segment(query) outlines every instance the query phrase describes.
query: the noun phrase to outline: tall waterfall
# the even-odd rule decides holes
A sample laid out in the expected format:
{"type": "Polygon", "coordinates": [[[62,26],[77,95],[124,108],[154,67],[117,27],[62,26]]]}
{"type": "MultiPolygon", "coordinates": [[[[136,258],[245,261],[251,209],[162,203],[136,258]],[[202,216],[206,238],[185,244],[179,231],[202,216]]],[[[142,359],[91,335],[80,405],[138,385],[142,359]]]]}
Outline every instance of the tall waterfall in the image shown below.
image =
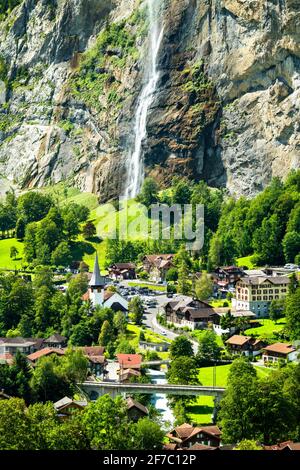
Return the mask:
{"type": "Polygon", "coordinates": [[[154,95],[159,77],[159,71],[157,68],[157,59],[163,37],[163,26],[159,17],[161,0],[147,0],[149,19],[149,47],[147,55],[147,60],[145,74],[145,82],[138,100],[138,105],[136,111],[134,125],[134,134],[135,138],[134,143],[129,152],[127,163],[127,181],[124,198],[129,199],[136,197],[140,190],[144,176],[144,165],[142,151],[142,144],[147,135],[147,130],[146,128],[148,111],[153,101],[154,95]]]}

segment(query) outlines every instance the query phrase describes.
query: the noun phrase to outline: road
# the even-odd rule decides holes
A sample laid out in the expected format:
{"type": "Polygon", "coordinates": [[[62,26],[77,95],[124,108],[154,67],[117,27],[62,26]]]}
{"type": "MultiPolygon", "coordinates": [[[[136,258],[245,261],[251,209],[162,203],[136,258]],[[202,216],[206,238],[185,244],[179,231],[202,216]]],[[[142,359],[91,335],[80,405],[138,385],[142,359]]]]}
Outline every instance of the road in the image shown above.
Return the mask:
{"type": "MultiPolygon", "coordinates": [[[[147,313],[145,313],[145,317],[147,317],[143,319],[143,324],[152,331],[161,335],[170,340],[174,340],[180,334],[169,331],[158,323],[156,318],[164,304],[171,300],[176,300],[176,295],[172,299],[168,298],[166,294],[161,295],[157,295],[149,297],[150,300],[155,299],[158,303],[157,307],[153,308],[147,308],[147,313]]],[[[193,345],[194,352],[196,355],[198,348],[198,343],[194,341],[191,341],[193,345]]],[[[129,282],[134,282],[132,281],[123,281],[119,284],[127,287],[129,282]]]]}

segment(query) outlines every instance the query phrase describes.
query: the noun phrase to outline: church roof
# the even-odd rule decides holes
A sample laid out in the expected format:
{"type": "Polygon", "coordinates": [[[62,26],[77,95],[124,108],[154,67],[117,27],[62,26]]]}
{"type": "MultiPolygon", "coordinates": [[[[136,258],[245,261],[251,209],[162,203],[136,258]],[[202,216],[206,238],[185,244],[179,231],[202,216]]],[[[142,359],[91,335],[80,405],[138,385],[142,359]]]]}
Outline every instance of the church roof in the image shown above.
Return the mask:
{"type": "Polygon", "coordinates": [[[90,287],[101,287],[105,285],[105,277],[101,276],[100,271],[98,259],[98,255],[96,252],[96,256],[95,260],[93,273],[90,281],[89,284],[90,287]]]}

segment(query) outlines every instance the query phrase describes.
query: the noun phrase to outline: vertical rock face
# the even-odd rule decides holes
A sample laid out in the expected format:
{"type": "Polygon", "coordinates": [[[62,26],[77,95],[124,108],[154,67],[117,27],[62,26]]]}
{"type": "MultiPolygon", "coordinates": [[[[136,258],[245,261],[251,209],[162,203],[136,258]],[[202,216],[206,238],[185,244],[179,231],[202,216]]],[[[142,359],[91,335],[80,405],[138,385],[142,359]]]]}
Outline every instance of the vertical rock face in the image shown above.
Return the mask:
{"type": "MultiPolygon", "coordinates": [[[[252,195],[261,190],[274,175],[285,176],[291,168],[299,167],[300,157],[299,109],[300,103],[300,10],[297,0],[159,0],[163,6],[165,33],[159,61],[161,76],[148,117],[148,137],[143,145],[146,171],[167,186],[173,173],[204,179],[211,185],[226,186],[232,194],[252,195]]],[[[126,156],[132,141],[133,119],[143,75],[143,58],[147,49],[147,20],[143,2],[136,0],[25,0],[0,22],[0,176],[20,187],[34,187],[62,181],[77,185],[80,189],[96,192],[102,201],[117,197],[123,189],[126,156]]]]}

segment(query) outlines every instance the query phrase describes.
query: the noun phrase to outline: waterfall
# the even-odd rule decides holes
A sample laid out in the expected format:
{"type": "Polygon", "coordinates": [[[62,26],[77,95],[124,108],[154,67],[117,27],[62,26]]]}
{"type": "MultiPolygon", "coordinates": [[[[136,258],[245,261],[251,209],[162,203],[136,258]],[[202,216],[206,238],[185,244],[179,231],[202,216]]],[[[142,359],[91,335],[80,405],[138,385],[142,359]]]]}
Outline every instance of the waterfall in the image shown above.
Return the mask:
{"type": "Polygon", "coordinates": [[[134,123],[134,143],[129,152],[127,163],[127,181],[124,198],[129,199],[136,197],[140,190],[144,176],[144,165],[142,151],[142,144],[147,135],[147,119],[148,111],[153,101],[156,88],[160,73],[157,67],[157,59],[163,37],[163,26],[159,19],[159,5],[162,0],[147,0],[149,19],[149,47],[147,55],[148,57],[145,73],[145,82],[138,100],[134,123]]]}

